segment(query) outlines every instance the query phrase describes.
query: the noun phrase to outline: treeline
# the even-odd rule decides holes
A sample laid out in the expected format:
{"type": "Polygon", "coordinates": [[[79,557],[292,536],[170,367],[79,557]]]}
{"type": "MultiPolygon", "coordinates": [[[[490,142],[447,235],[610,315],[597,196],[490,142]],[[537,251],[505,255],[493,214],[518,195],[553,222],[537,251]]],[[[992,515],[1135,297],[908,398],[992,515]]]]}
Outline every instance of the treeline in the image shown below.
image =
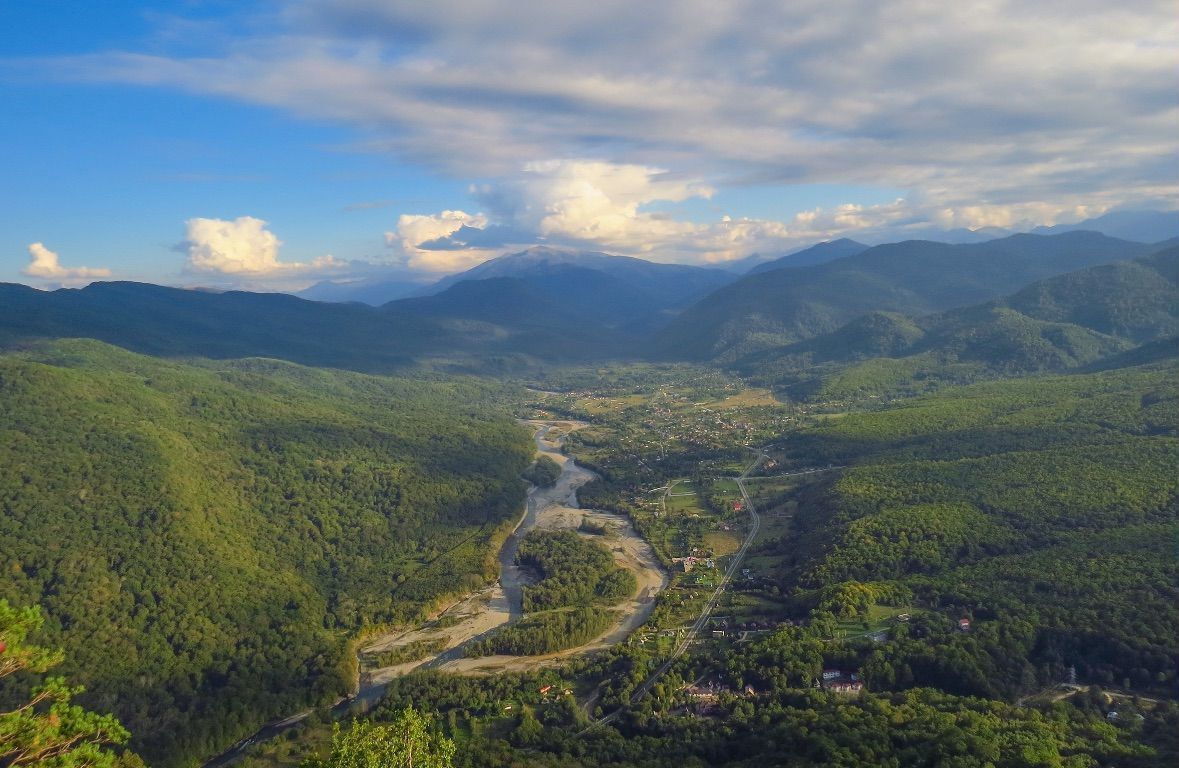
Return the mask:
{"type": "Polygon", "coordinates": [[[394,682],[373,717],[384,723],[409,703],[439,712],[446,732],[461,742],[455,765],[469,768],[509,765],[532,768],[724,766],[742,768],[771,764],[806,766],[1028,766],[1118,766],[1156,768],[1173,765],[1178,755],[1179,705],[1140,703],[1124,698],[1112,705],[1097,688],[1064,701],[1017,704],[925,688],[894,692],[866,690],[854,696],[829,693],[814,687],[825,668],[855,669],[865,651],[858,644],[829,641],[833,620],[820,614],[808,627],[788,627],[708,659],[684,660],[645,698],[615,721],[586,731],[586,716],[564,695],[562,678],[606,678],[598,694],[623,680],[641,681],[651,670],[642,651],[616,648],[598,657],[582,659],[561,670],[473,679],[436,673],[415,674],[394,682]],[[697,678],[707,679],[714,692],[706,705],[683,692],[684,685],[697,678]],[[694,712],[705,705],[707,717],[694,712]],[[1120,716],[1106,717],[1115,706],[1120,716]]]}
{"type": "Polygon", "coordinates": [[[526,434],[499,409],[500,390],[472,381],[411,381],[305,368],[275,361],[175,362],[143,357],[92,341],[61,341],[0,356],[0,559],[5,569],[0,598],[44,607],[46,641],[67,648],[66,674],[88,688],[80,700],[87,707],[115,713],[134,735],[132,746],[154,765],[179,765],[213,754],[270,720],[347,693],[355,672],[346,637],[367,624],[414,619],[446,596],[482,584],[497,573],[493,549],[523,501],[522,473],[533,453],[526,434]]]}
{"type": "Polygon", "coordinates": [[[490,636],[473,644],[468,648],[467,655],[473,657],[501,654],[526,656],[547,654],[586,644],[609,629],[616,616],[611,610],[590,606],[583,606],[536,614],[497,631],[490,636]]]}
{"type": "Polygon", "coordinates": [[[632,571],[616,565],[610,552],[602,544],[587,540],[571,531],[538,531],[531,532],[522,542],[517,555],[517,563],[540,572],[541,581],[523,587],[523,607],[526,612],[543,611],[567,606],[584,605],[596,602],[616,602],[631,596],[637,589],[637,581],[632,571]]]}
{"type": "Polygon", "coordinates": [[[708,717],[637,712],[626,716],[616,728],[597,728],[592,738],[577,735],[579,729],[558,723],[532,738],[531,750],[522,752],[523,738],[510,747],[488,739],[479,739],[461,765],[476,767],[510,764],[529,767],[612,766],[619,768],[676,768],[680,766],[721,766],[745,768],[762,765],[875,767],[884,766],[955,766],[961,768],[989,768],[993,766],[1021,766],[1168,765],[1150,748],[1098,715],[1063,706],[1048,712],[983,699],[953,696],[927,689],[895,694],[840,697],[812,689],[757,696],[724,695],[708,717]]]}

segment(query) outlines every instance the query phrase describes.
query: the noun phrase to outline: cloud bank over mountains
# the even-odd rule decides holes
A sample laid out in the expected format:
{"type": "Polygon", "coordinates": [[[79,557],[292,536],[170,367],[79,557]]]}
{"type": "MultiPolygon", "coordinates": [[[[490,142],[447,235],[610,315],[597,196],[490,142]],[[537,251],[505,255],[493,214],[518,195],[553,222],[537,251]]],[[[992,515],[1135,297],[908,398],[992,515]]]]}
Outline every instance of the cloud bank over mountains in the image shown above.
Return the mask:
{"type": "MultiPolygon", "coordinates": [[[[276,11],[253,7],[243,23],[226,22],[199,55],[170,45],[165,37],[142,50],[41,60],[43,73],[61,79],[162,87],[271,107],[301,118],[351,125],[357,140],[345,149],[385,153],[471,184],[470,198],[446,210],[403,212],[385,235],[391,260],[426,272],[454,272],[511,247],[539,242],[583,246],[667,261],[716,262],[844,235],[898,239],[935,228],[1022,227],[1073,221],[1119,207],[1172,207],[1179,196],[1179,105],[1173,93],[1179,62],[1179,19],[1172,2],[1071,0],[976,3],[736,0],[722,3],[682,0],[571,2],[464,0],[303,0],[276,11]],[[757,218],[734,211],[687,215],[676,204],[709,199],[720,189],[822,185],[906,190],[902,199],[886,203],[857,201],[757,218]]],[[[199,226],[189,266],[231,275],[330,268],[331,264],[282,265],[260,230],[240,219],[223,236],[199,226]]]]}
{"type": "Polygon", "coordinates": [[[267,222],[250,216],[242,216],[232,220],[193,218],[186,221],[187,239],[181,246],[187,255],[186,269],[196,273],[261,278],[272,277],[313,276],[340,270],[346,267],[346,263],[327,254],[308,263],[282,262],[278,257],[282,243],[275,234],[266,229],[267,222]]]}
{"type": "Polygon", "coordinates": [[[21,272],[25,276],[61,286],[70,286],[87,283],[95,279],[112,276],[111,270],[104,268],[76,267],[65,267],[61,265],[59,255],[55,252],[50,250],[40,242],[35,242],[28,245],[30,262],[21,272]]]}

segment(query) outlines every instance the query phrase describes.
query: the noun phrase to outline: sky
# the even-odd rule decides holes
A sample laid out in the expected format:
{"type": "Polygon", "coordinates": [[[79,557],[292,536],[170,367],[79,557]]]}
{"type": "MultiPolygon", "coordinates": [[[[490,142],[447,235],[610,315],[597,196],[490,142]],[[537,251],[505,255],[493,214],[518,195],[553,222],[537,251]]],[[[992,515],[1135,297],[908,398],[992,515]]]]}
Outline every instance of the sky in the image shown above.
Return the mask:
{"type": "Polygon", "coordinates": [[[756,254],[779,254],[837,236],[881,243],[966,227],[1018,229],[1079,221],[1111,210],[1179,208],[1179,17],[1173,1],[1044,0],[971,2],[832,0],[593,0],[355,0],[118,2],[41,1],[0,3],[0,279],[46,288],[113,279],[256,290],[297,290],[320,280],[431,279],[537,243],[710,266],[756,254]]]}

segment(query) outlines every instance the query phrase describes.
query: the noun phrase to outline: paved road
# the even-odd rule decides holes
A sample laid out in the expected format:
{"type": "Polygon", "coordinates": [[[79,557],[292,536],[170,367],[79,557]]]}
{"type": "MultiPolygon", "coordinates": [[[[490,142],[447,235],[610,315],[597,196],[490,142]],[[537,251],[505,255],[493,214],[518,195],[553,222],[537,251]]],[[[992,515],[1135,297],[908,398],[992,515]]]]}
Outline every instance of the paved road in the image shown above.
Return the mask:
{"type": "MultiPolygon", "coordinates": [[[[750,516],[750,529],[741,546],[734,555],[723,577],[698,617],[685,635],[675,647],[671,655],[632,695],[629,701],[630,705],[636,704],[646,696],[671,667],[688,649],[699,633],[707,624],[721,597],[740,567],[760,528],[760,517],[750,499],[744,483],[748,476],[767,458],[764,449],[759,449],[757,457],[736,480],[743,497],[745,508],[750,516]]],[[[584,730],[614,722],[623,713],[622,708],[596,721],[584,730]]]]}

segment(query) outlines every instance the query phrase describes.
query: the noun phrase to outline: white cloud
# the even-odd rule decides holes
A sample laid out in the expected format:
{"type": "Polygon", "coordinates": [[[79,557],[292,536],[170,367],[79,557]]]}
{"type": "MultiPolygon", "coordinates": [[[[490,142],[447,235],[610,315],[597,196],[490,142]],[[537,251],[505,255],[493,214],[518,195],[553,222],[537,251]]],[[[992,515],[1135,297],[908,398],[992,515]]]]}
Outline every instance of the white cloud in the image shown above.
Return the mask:
{"type": "Polygon", "coordinates": [[[30,277],[57,282],[64,285],[70,285],[86,282],[98,278],[109,277],[112,273],[110,269],[81,267],[70,268],[61,266],[58,254],[50,250],[39,241],[28,245],[28,252],[30,256],[30,263],[22,270],[22,274],[30,277]]]}
{"type": "Polygon", "coordinates": [[[420,245],[455,234],[464,226],[482,229],[488,225],[488,218],[482,214],[470,214],[457,210],[447,210],[435,215],[404,214],[399,217],[396,230],[385,233],[386,245],[401,250],[408,267],[426,272],[446,273],[464,270],[494,256],[496,252],[487,249],[467,248],[440,250],[420,249],[420,245]]]}
{"type": "Polygon", "coordinates": [[[243,216],[232,220],[193,218],[186,222],[187,238],[184,245],[187,253],[187,266],[191,271],[232,276],[259,277],[305,275],[318,272],[328,272],[343,268],[347,264],[329,255],[319,257],[308,263],[280,262],[278,256],[282,242],[266,228],[268,222],[249,216],[243,216]]]}
{"type": "Polygon", "coordinates": [[[780,254],[820,241],[849,236],[870,243],[910,238],[939,237],[944,229],[996,227],[1028,230],[1035,225],[1077,221],[1104,212],[1108,207],[1034,203],[947,206],[901,198],[874,205],[850,203],[799,211],[778,221],[718,214],[713,221],[689,221],[666,212],[648,210],[649,206],[710,197],[714,191],[701,180],[674,177],[659,168],[599,161],[566,160],[529,163],[518,179],[475,187],[470,191],[491,212],[474,214],[449,209],[435,215],[401,215],[396,231],[386,233],[387,245],[401,251],[409,268],[438,273],[463,270],[494,257],[510,247],[521,248],[540,242],[559,247],[586,248],[666,262],[714,264],[742,258],[752,253],[780,254]]]}
{"type": "Polygon", "coordinates": [[[912,190],[910,196],[944,207],[1027,204],[1107,206],[1179,193],[1173,160],[1179,153],[1179,111],[1174,100],[1174,72],[1179,63],[1179,15],[1168,0],[1130,0],[1115,4],[1086,0],[1045,0],[1034,8],[1009,0],[983,4],[861,0],[770,0],[556,3],[543,0],[306,0],[271,18],[272,34],[231,37],[222,50],[202,58],[124,53],[42,61],[43,67],[65,77],[177,87],[286,109],[298,115],[353,124],[365,133],[361,146],[392,151],[459,176],[510,180],[537,158],[597,157],[619,167],[657,165],[716,182],[860,184],[912,190]]]}
{"type": "Polygon", "coordinates": [[[776,253],[862,229],[882,229],[914,214],[902,199],[886,205],[865,207],[849,204],[825,211],[818,209],[800,213],[788,222],[720,215],[712,222],[687,221],[667,213],[647,210],[653,204],[679,203],[692,198],[710,198],[714,190],[698,179],[674,177],[661,169],[646,166],[578,160],[528,163],[519,179],[476,187],[473,192],[495,215],[445,211],[435,216],[401,216],[397,231],[385,234],[389,245],[404,249],[410,266],[438,271],[462,270],[499,254],[503,248],[461,248],[462,240],[469,242],[477,238],[459,236],[460,227],[484,230],[493,226],[523,235],[516,240],[522,245],[543,241],[551,245],[594,249],[666,262],[715,263],[741,258],[755,252],[776,253]]]}
{"type": "Polygon", "coordinates": [[[531,226],[542,236],[589,242],[609,247],[633,249],[639,239],[646,240],[654,250],[660,240],[689,233],[693,226],[639,210],[641,206],[655,202],[678,202],[694,197],[710,197],[713,191],[701,182],[680,180],[668,177],[666,171],[641,165],[608,163],[599,161],[552,161],[527,163],[522,179],[517,185],[522,204],[515,214],[517,223],[531,226]]]}
{"type": "MultiPolygon", "coordinates": [[[[1179,66],[1179,19],[1170,0],[1042,0],[1031,11],[1025,2],[931,3],[926,0],[736,0],[720,3],[698,0],[601,0],[593,3],[511,0],[302,0],[238,33],[227,27],[200,58],[159,49],[37,61],[38,73],[70,79],[169,87],[278,108],[297,116],[355,126],[358,148],[392,153],[455,177],[487,179],[474,195],[486,212],[402,216],[385,240],[415,269],[438,272],[462,269],[500,252],[493,239],[458,239],[447,248],[419,247],[469,229],[510,228],[521,240],[583,245],[662,260],[721,261],[754,251],[777,252],[828,237],[917,235],[936,227],[1021,226],[1069,221],[1138,202],[1179,199],[1179,111],[1174,96],[1174,73],[1179,66]],[[900,202],[783,212],[780,221],[734,217],[691,221],[651,212],[650,207],[710,196],[712,188],[809,184],[874,186],[905,191],[900,202]]],[[[278,242],[262,225],[239,226],[223,236],[217,226],[190,257],[193,267],[229,274],[289,273],[302,266],[278,262],[278,242]]]]}

